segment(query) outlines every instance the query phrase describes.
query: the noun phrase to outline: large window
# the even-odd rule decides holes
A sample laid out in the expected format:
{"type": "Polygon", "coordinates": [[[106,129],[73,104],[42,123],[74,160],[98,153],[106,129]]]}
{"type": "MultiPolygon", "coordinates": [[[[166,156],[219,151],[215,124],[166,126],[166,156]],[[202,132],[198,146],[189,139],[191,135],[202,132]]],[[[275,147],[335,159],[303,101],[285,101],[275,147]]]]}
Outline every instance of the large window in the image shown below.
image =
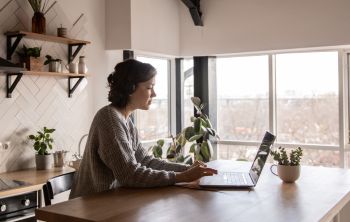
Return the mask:
{"type": "Polygon", "coordinates": [[[161,58],[151,58],[139,56],[135,59],[150,64],[156,68],[157,72],[155,83],[155,90],[156,96],[153,100],[149,110],[144,111],[142,110],[136,110],[136,124],[138,128],[139,134],[142,140],[153,140],[170,136],[169,135],[169,93],[169,73],[170,69],[169,60],[161,58]]]}
{"type": "Polygon", "coordinates": [[[238,57],[222,58],[218,58],[216,62],[217,84],[217,120],[218,132],[222,140],[232,140],[255,141],[260,140],[263,133],[269,129],[268,120],[268,94],[269,84],[268,77],[269,69],[268,56],[262,56],[238,57]]]}
{"type": "Polygon", "coordinates": [[[288,149],[300,146],[304,148],[303,165],[340,166],[344,157],[340,143],[339,83],[339,55],[338,51],[289,53],[256,56],[234,57],[217,58],[217,121],[218,131],[221,138],[218,147],[218,158],[225,159],[239,159],[250,160],[254,155],[265,130],[270,130],[277,135],[275,146],[282,146],[288,149]]]}
{"type": "Polygon", "coordinates": [[[338,77],[338,52],[312,52],[310,53],[298,53],[280,54],[276,55],[276,73],[277,117],[277,133],[279,142],[332,145],[339,144],[339,132],[338,77]]]}

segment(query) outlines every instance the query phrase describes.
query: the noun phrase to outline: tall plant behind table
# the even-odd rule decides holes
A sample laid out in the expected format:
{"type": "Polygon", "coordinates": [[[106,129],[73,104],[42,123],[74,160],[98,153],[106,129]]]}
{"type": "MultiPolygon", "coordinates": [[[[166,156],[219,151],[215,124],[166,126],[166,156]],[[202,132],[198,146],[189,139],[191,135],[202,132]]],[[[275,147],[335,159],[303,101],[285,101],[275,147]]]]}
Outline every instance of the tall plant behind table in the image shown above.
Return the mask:
{"type": "Polygon", "coordinates": [[[46,32],[46,24],[45,13],[48,8],[48,6],[49,0],[28,0],[28,1],[34,12],[34,14],[32,18],[32,32],[41,34],[45,34],[46,32]]]}
{"type": "MultiPolygon", "coordinates": [[[[213,154],[213,150],[210,138],[211,137],[219,139],[217,132],[213,128],[208,116],[202,112],[204,106],[201,101],[199,97],[192,97],[191,99],[194,106],[196,110],[195,116],[191,117],[191,122],[194,124],[185,128],[175,137],[172,136],[172,142],[167,150],[166,157],[169,161],[174,162],[179,162],[183,163],[192,164],[193,160],[192,155],[184,155],[184,148],[187,143],[191,144],[189,152],[193,154],[194,160],[198,160],[206,162],[210,161],[213,154]]],[[[156,145],[149,148],[153,154],[157,158],[162,158],[163,154],[163,150],[164,140],[158,140],[156,145]]]]}

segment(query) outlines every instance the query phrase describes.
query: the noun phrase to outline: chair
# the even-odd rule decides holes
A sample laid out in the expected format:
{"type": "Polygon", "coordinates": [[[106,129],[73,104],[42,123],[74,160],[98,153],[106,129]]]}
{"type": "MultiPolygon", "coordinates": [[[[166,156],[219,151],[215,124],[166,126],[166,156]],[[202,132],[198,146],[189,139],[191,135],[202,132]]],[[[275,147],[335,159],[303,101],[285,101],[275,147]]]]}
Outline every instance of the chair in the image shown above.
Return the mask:
{"type": "Polygon", "coordinates": [[[51,205],[51,201],[54,197],[56,195],[63,192],[70,190],[72,185],[75,172],[71,172],[58,176],[54,177],[48,180],[46,184],[43,185],[43,189],[45,205],[47,206],[51,205]]]}

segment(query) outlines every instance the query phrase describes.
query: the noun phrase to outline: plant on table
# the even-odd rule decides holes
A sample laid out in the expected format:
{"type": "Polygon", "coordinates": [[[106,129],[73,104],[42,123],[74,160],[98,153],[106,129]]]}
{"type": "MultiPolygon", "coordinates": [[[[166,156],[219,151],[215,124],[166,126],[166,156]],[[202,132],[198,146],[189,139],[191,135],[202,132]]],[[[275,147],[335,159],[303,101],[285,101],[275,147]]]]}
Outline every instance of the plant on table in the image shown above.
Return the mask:
{"type": "Polygon", "coordinates": [[[53,139],[51,134],[56,130],[54,129],[50,129],[44,126],[42,131],[37,131],[37,134],[35,135],[29,135],[28,137],[29,139],[34,141],[34,145],[33,146],[35,150],[36,150],[38,155],[48,155],[49,153],[48,151],[52,149],[52,144],[54,140],[53,139]]]}
{"type": "Polygon", "coordinates": [[[279,165],[292,166],[299,166],[300,164],[301,159],[303,155],[303,151],[301,147],[299,147],[293,150],[293,148],[290,152],[288,156],[286,149],[281,147],[280,146],[277,150],[271,151],[271,155],[272,155],[274,160],[277,161],[279,165]]]}

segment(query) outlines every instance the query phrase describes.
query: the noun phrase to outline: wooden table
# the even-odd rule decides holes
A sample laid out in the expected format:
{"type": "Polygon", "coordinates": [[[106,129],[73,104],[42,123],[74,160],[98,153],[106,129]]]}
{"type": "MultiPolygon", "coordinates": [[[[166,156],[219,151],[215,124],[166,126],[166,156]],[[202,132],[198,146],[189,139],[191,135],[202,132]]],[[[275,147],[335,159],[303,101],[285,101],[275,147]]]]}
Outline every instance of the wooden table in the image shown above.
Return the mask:
{"type": "Polygon", "coordinates": [[[63,167],[65,168],[54,168],[46,170],[42,170],[30,169],[18,171],[2,173],[0,174],[0,178],[5,179],[14,180],[18,180],[26,182],[30,184],[30,185],[19,187],[12,189],[0,191],[0,198],[28,192],[41,190],[44,183],[46,183],[48,179],[66,173],[76,171],[72,168],[68,167],[63,167]]]}
{"type": "MultiPolygon", "coordinates": [[[[331,221],[350,199],[350,172],[344,169],[302,166],[301,178],[294,184],[283,183],[280,179],[269,172],[269,166],[265,166],[261,177],[255,189],[250,190],[244,189],[198,190],[174,186],[162,188],[136,189],[130,189],[124,188],[79,198],[36,210],[37,219],[51,222],[60,221],[76,222],[81,221],[150,221],[154,222],[163,221],[198,221],[202,222],[207,221],[266,221],[270,222],[291,221],[296,222],[331,221]]],[[[236,162],[234,166],[227,167],[228,161],[215,161],[213,165],[229,168],[234,168],[240,170],[248,168],[247,164],[243,165],[236,162]]]]}

